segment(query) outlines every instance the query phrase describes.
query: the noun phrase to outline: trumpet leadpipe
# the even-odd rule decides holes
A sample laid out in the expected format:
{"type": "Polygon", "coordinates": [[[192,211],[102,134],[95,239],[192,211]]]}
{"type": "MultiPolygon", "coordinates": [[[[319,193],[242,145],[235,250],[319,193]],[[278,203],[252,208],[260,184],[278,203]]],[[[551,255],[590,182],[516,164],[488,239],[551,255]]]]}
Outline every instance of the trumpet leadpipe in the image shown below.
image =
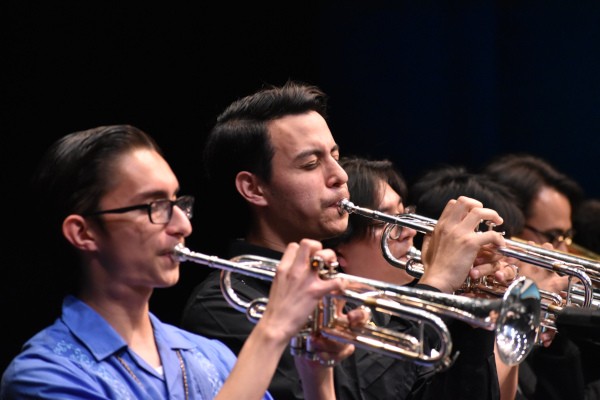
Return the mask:
{"type": "Polygon", "coordinates": [[[254,256],[253,262],[246,262],[242,263],[224,259],[214,256],[192,251],[180,243],[174,249],[174,255],[181,261],[189,261],[205,265],[209,267],[227,271],[241,273],[259,279],[272,281],[275,275],[274,262],[270,259],[254,256]]]}

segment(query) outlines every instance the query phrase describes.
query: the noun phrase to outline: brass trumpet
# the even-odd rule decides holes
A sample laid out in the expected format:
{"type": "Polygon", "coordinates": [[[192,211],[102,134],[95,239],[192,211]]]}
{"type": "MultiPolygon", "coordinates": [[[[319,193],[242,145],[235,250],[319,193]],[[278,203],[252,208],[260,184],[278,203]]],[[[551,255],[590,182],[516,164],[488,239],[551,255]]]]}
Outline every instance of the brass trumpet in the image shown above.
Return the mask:
{"type": "MultiPolygon", "coordinates": [[[[516,240],[505,239],[506,246],[497,248],[497,252],[505,256],[514,258],[536,266],[552,270],[558,273],[579,279],[583,292],[581,303],[582,307],[588,307],[592,304],[593,296],[593,285],[592,280],[600,282],[600,263],[555,250],[546,249],[516,240]]],[[[357,206],[348,199],[342,199],[339,203],[340,210],[350,213],[355,213],[362,216],[387,223],[382,239],[381,245],[384,256],[391,264],[405,269],[411,275],[418,278],[422,275],[423,267],[420,263],[420,258],[415,257],[409,258],[407,262],[403,262],[394,258],[387,246],[387,240],[392,228],[397,226],[410,228],[425,234],[432,233],[437,223],[437,220],[415,214],[390,215],[379,211],[357,206]]],[[[570,279],[567,294],[568,303],[573,284],[570,279]]]]}
{"type": "MultiPolygon", "coordinates": [[[[400,286],[338,272],[335,265],[325,265],[322,261],[313,260],[322,279],[343,278],[349,282],[348,288],[342,293],[333,293],[324,297],[322,303],[307,319],[307,324],[291,342],[291,354],[314,358],[310,345],[310,336],[317,333],[329,339],[353,344],[367,350],[433,367],[438,370],[447,369],[452,363],[452,340],[447,326],[441,317],[454,318],[484,329],[495,331],[497,344],[503,361],[510,365],[519,364],[532,349],[539,324],[540,306],[540,296],[536,285],[530,280],[523,278],[515,281],[506,291],[502,299],[477,299],[400,286]],[[350,327],[337,318],[335,312],[335,300],[341,300],[414,321],[418,328],[418,335],[414,336],[369,324],[359,328],[350,327]],[[430,327],[439,337],[439,347],[425,355],[423,339],[426,327],[430,327]]],[[[269,281],[274,279],[279,261],[258,256],[246,255],[227,260],[191,251],[181,244],[174,248],[174,255],[181,261],[189,261],[221,269],[221,290],[228,303],[237,310],[245,313],[255,323],[265,310],[268,299],[262,298],[246,302],[239,298],[231,286],[231,273],[238,273],[269,281]]]]}

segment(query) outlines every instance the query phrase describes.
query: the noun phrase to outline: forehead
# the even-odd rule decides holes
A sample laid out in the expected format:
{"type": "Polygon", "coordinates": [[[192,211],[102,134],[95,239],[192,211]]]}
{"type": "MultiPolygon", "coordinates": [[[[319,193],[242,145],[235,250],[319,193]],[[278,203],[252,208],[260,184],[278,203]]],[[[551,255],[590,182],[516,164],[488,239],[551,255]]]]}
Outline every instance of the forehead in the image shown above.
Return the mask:
{"type": "Polygon", "coordinates": [[[399,209],[402,204],[402,199],[400,195],[386,182],[384,180],[380,180],[378,191],[380,199],[379,210],[389,213],[396,213],[400,211],[399,209]]]}
{"type": "Polygon", "coordinates": [[[113,185],[109,190],[112,195],[123,197],[138,197],[142,198],[150,196],[156,196],[161,193],[164,196],[170,196],[174,194],[178,187],[178,182],[172,170],[164,158],[155,151],[147,149],[136,149],[120,156],[115,164],[113,174],[113,185]]]}
{"type": "Polygon", "coordinates": [[[537,223],[536,228],[542,229],[559,228],[565,229],[570,228],[571,206],[568,198],[553,188],[549,187],[543,187],[533,200],[531,209],[532,213],[529,223],[533,221],[537,223]]]}
{"type": "Polygon", "coordinates": [[[316,112],[311,111],[303,114],[293,115],[286,116],[269,122],[268,126],[271,142],[275,150],[276,156],[279,154],[291,158],[295,158],[308,150],[323,151],[329,153],[336,145],[330,130],[326,122],[322,116],[316,112]]]}

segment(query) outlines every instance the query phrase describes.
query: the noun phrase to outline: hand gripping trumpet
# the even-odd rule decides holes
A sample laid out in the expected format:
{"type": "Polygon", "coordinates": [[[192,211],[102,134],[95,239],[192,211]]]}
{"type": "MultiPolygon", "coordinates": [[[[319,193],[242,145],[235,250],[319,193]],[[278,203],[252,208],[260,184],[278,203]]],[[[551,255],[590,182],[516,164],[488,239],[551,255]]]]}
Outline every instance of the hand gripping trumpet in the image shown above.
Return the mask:
{"type": "MultiPolygon", "coordinates": [[[[579,297],[581,306],[590,307],[594,298],[592,278],[600,283],[600,263],[558,251],[545,249],[541,247],[527,244],[517,240],[505,239],[506,246],[497,248],[497,252],[507,257],[511,257],[539,267],[552,270],[560,274],[579,279],[579,284],[581,296],[579,297]]],[[[423,272],[423,267],[420,263],[419,252],[415,252],[416,257],[410,256],[407,262],[395,259],[391,254],[387,245],[389,233],[394,226],[407,227],[425,234],[432,233],[437,223],[437,220],[415,214],[392,215],[366,208],[357,206],[348,199],[344,199],[339,202],[340,210],[387,223],[382,236],[381,246],[384,256],[391,264],[404,269],[413,276],[419,278],[423,272]]],[[[567,304],[571,304],[570,297],[574,292],[570,289],[575,285],[570,281],[567,293],[567,304]]]]}
{"type": "MultiPolygon", "coordinates": [[[[311,264],[317,268],[322,279],[343,278],[349,282],[348,288],[342,293],[333,293],[324,297],[322,303],[307,319],[307,324],[291,342],[291,354],[307,356],[314,359],[310,344],[310,335],[319,334],[329,339],[353,344],[358,347],[399,359],[407,360],[442,370],[452,365],[452,340],[447,326],[442,317],[457,319],[487,330],[494,330],[501,358],[509,365],[520,363],[531,350],[539,323],[540,295],[533,281],[522,278],[513,282],[501,299],[476,299],[401,286],[341,273],[333,265],[325,265],[320,259],[314,259],[311,264]],[[336,299],[366,307],[415,322],[418,333],[413,335],[367,324],[361,328],[350,327],[335,317],[336,299]],[[433,331],[439,338],[433,341],[439,345],[429,355],[424,352],[424,335],[433,331]]],[[[261,317],[269,299],[263,298],[246,301],[239,298],[231,286],[231,273],[237,273],[269,281],[274,279],[279,261],[252,255],[243,255],[227,260],[192,251],[180,244],[174,248],[174,255],[181,261],[189,261],[221,270],[221,290],[228,303],[238,311],[245,312],[248,318],[254,322],[261,317]]]]}

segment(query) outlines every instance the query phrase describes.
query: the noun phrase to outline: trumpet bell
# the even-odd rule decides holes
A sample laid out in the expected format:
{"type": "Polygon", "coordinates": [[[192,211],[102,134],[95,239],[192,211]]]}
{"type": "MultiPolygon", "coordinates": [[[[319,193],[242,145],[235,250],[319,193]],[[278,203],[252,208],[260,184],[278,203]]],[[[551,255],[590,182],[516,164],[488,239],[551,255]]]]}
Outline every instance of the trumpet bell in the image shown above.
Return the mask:
{"type": "Polygon", "coordinates": [[[496,342],[501,360],[508,365],[515,365],[521,363],[531,350],[532,346],[535,342],[537,333],[537,327],[540,325],[541,297],[538,287],[530,280],[521,278],[509,286],[503,297],[503,305],[500,310],[500,314],[496,326],[496,342]]]}
{"type": "Polygon", "coordinates": [[[568,253],[583,257],[591,261],[596,262],[600,262],[600,254],[597,253],[591,250],[578,244],[573,242],[568,247],[568,253]]]}

